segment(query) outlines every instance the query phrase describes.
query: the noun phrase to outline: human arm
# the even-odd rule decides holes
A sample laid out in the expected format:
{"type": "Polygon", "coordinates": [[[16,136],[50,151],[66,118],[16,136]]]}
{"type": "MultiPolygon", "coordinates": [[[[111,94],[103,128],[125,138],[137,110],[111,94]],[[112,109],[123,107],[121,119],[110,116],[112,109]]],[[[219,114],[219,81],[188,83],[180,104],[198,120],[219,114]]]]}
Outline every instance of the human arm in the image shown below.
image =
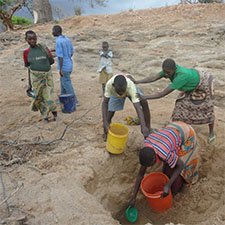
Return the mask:
{"type": "Polygon", "coordinates": [[[30,68],[28,66],[28,88],[29,90],[32,89],[31,79],[30,74],[30,68]]]}
{"type": "Polygon", "coordinates": [[[57,38],[56,41],[56,55],[58,58],[59,66],[58,64],[59,68],[59,73],[62,78],[63,76],[62,70],[63,64],[63,56],[64,58],[63,50],[63,46],[61,42],[60,43],[60,39],[57,38]]]}
{"type": "Polygon", "coordinates": [[[162,78],[163,77],[159,75],[161,74],[156,73],[158,74],[156,74],[153,76],[149,76],[146,78],[139,80],[134,79],[131,75],[127,75],[128,78],[132,80],[135,84],[146,83],[150,83],[158,80],[162,78]]]}
{"type": "Polygon", "coordinates": [[[54,58],[51,52],[47,46],[46,48],[48,52],[47,56],[48,54],[48,58],[50,65],[54,64],[54,58]]]}
{"type": "Polygon", "coordinates": [[[102,105],[102,112],[103,122],[103,126],[105,134],[109,133],[108,132],[109,126],[109,124],[107,120],[107,116],[108,108],[109,98],[104,97],[104,99],[102,105]]]}
{"type": "Polygon", "coordinates": [[[143,178],[146,171],[147,167],[143,166],[141,166],[138,174],[134,188],[133,194],[132,198],[129,203],[129,206],[134,206],[136,201],[137,194],[139,190],[141,182],[143,178]]]}
{"type": "Polygon", "coordinates": [[[163,97],[174,91],[174,89],[173,89],[168,86],[167,88],[166,88],[162,91],[158,93],[147,96],[139,95],[137,94],[139,98],[145,100],[154,99],[158,99],[163,97]]]}
{"type": "Polygon", "coordinates": [[[54,64],[55,60],[54,62],[54,57],[52,55],[49,59],[49,61],[50,65],[54,64]]]}
{"type": "Polygon", "coordinates": [[[99,51],[100,57],[106,57],[106,56],[108,52],[109,51],[103,51],[102,49],[99,51]]]}
{"type": "Polygon", "coordinates": [[[100,56],[107,58],[112,58],[113,57],[113,53],[112,50],[108,50],[106,51],[100,50],[100,56]]]}
{"type": "Polygon", "coordinates": [[[113,57],[113,53],[112,50],[109,50],[107,54],[107,58],[112,58],[113,57]]]}
{"type": "Polygon", "coordinates": [[[182,160],[178,158],[176,165],[175,165],[173,173],[168,183],[164,186],[162,196],[161,194],[161,198],[162,198],[166,197],[169,193],[171,187],[173,183],[180,174],[184,166],[184,164],[182,160]]]}
{"type": "Polygon", "coordinates": [[[28,61],[28,54],[30,50],[29,49],[23,52],[23,54],[24,64],[26,68],[27,66],[28,70],[28,89],[31,89],[32,87],[30,73],[30,66],[29,68],[30,64],[28,61]]]}
{"type": "Polygon", "coordinates": [[[147,137],[148,136],[150,131],[149,130],[145,122],[144,115],[142,108],[140,104],[140,102],[135,102],[137,103],[133,103],[134,106],[138,116],[140,123],[141,127],[141,131],[144,137],[147,137]]]}
{"type": "Polygon", "coordinates": [[[73,56],[74,52],[74,48],[72,42],[70,40],[70,42],[71,46],[70,44],[71,48],[71,58],[73,56]]]}
{"type": "Polygon", "coordinates": [[[60,63],[59,68],[59,73],[61,77],[63,77],[63,73],[62,69],[63,63],[63,58],[61,57],[59,57],[59,65],[60,63]]]}

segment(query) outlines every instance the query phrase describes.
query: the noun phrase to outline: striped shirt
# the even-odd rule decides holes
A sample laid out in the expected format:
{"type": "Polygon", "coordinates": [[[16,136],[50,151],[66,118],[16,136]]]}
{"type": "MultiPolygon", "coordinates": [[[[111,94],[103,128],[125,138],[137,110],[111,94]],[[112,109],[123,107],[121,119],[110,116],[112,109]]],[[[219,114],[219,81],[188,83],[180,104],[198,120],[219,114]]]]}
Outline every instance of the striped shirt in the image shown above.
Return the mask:
{"type": "Polygon", "coordinates": [[[157,156],[162,160],[168,163],[168,164],[172,169],[176,165],[178,158],[178,151],[180,150],[181,144],[181,139],[176,131],[172,129],[165,128],[153,133],[152,133],[146,138],[144,143],[146,147],[150,147],[153,148],[157,156]]]}

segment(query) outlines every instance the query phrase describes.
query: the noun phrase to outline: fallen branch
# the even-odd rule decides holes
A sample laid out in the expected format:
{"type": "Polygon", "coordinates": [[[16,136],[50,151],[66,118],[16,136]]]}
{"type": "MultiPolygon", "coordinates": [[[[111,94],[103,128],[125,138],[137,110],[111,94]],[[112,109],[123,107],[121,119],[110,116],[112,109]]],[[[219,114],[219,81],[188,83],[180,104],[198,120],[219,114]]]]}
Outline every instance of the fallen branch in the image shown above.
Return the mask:
{"type": "Polygon", "coordinates": [[[16,167],[10,170],[0,170],[1,173],[7,173],[7,174],[11,173],[16,170],[19,166],[18,164],[16,167]]]}
{"type": "Polygon", "coordinates": [[[6,163],[2,162],[0,162],[0,165],[6,167],[10,166],[14,164],[20,163],[22,160],[20,158],[16,158],[6,163]]]}
{"type": "Polygon", "coordinates": [[[31,217],[35,218],[35,216],[34,215],[29,213],[24,210],[19,208],[12,205],[8,206],[13,209],[17,210],[31,217]]]}
{"type": "Polygon", "coordinates": [[[16,190],[15,190],[6,198],[2,201],[0,202],[0,206],[6,202],[9,200],[7,199],[9,199],[15,194],[23,187],[23,182],[21,185],[16,188],[16,190]]]}
{"type": "Polygon", "coordinates": [[[32,145],[41,145],[45,146],[50,145],[63,140],[63,138],[65,135],[69,127],[76,121],[80,120],[84,117],[90,112],[98,106],[100,105],[101,101],[99,103],[85,112],[84,114],[77,118],[75,118],[68,124],[67,124],[62,133],[60,137],[50,141],[44,142],[32,142],[18,143],[15,141],[0,141],[0,144],[7,145],[15,147],[25,146],[32,145]]]}
{"type": "Polygon", "coordinates": [[[8,224],[10,222],[15,222],[12,224],[25,224],[23,223],[27,221],[27,217],[25,216],[22,217],[16,218],[17,217],[12,217],[4,219],[0,221],[0,224],[8,224]]]}
{"type": "MultiPolygon", "coordinates": [[[[3,181],[2,174],[0,171],[0,179],[2,187],[2,192],[3,198],[1,199],[5,200],[6,198],[5,186],[3,181]]],[[[9,217],[10,215],[10,211],[9,206],[7,201],[5,201],[7,207],[8,215],[9,217]]]]}

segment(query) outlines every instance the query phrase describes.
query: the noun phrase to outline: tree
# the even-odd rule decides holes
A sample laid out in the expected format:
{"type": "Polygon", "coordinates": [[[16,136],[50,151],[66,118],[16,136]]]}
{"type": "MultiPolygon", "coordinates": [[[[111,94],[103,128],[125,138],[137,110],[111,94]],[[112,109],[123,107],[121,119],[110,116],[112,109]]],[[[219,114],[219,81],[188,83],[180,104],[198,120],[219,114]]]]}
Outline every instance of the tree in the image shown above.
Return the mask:
{"type": "Polygon", "coordinates": [[[213,3],[214,2],[219,3],[223,3],[223,0],[199,0],[199,3],[213,3]]]}
{"type": "Polygon", "coordinates": [[[50,6],[49,0],[34,0],[33,3],[32,8],[33,6],[34,19],[34,23],[38,23],[49,22],[53,20],[52,9],[51,4],[50,6]]]}
{"type": "Polygon", "coordinates": [[[82,2],[88,2],[91,7],[94,8],[95,5],[104,6],[106,5],[104,4],[108,1],[106,0],[70,0],[73,2],[77,4],[77,5],[81,5],[82,2]]]}
{"type": "Polygon", "coordinates": [[[21,9],[24,5],[25,7],[26,0],[0,0],[0,19],[1,19],[3,24],[6,28],[6,30],[13,30],[14,26],[13,28],[12,18],[13,14],[19,9],[21,9]]]}
{"type": "Polygon", "coordinates": [[[95,5],[104,6],[105,6],[105,4],[106,0],[89,0],[89,3],[92,8],[94,8],[95,5]]]}
{"type": "Polygon", "coordinates": [[[81,15],[81,12],[84,11],[81,6],[83,2],[84,3],[87,2],[91,8],[94,8],[96,5],[101,6],[105,6],[103,7],[107,6],[104,4],[109,0],[71,0],[71,2],[73,2],[75,6],[74,7],[74,11],[75,15],[81,15]]]}
{"type": "MultiPolygon", "coordinates": [[[[88,5],[92,8],[93,8],[98,5],[98,6],[102,6],[105,7],[108,0],[70,0],[71,3],[73,3],[73,6],[70,7],[73,7],[74,13],[76,15],[80,15],[85,11],[83,7],[85,6],[83,5],[88,6],[84,3],[88,3],[88,5]]],[[[52,4],[52,9],[55,15],[58,19],[64,18],[64,17],[68,16],[67,14],[60,6],[52,4]]]]}
{"type": "Polygon", "coordinates": [[[28,12],[30,13],[32,17],[34,17],[33,10],[33,0],[26,0],[25,3],[24,7],[27,8],[28,12]]]}
{"type": "Polygon", "coordinates": [[[219,3],[223,3],[223,0],[181,0],[181,2],[179,3],[184,4],[190,4],[205,3],[211,3],[215,2],[219,3]]]}

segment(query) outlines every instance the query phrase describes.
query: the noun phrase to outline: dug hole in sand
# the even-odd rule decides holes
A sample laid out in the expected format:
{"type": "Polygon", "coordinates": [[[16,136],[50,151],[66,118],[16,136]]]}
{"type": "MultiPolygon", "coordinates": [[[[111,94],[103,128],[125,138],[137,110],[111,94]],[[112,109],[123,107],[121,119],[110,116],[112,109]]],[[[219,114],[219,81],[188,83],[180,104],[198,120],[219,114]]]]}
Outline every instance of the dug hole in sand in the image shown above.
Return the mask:
{"type": "MultiPolygon", "coordinates": [[[[107,40],[114,52],[113,73],[127,71],[139,79],[153,73],[160,72],[162,59],[173,57],[181,66],[205,69],[213,73],[215,81],[215,110],[216,114],[215,131],[218,139],[211,145],[207,145],[208,125],[194,126],[197,136],[200,156],[199,181],[191,187],[186,187],[174,199],[172,208],[161,214],[152,212],[143,194],[139,190],[136,205],[139,215],[135,224],[157,224],[220,225],[225,223],[225,204],[224,180],[225,168],[224,119],[225,99],[224,86],[225,82],[224,71],[225,20],[224,16],[225,4],[207,4],[200,5],[175,6],[121,13],[116,15],[88,16],[76,16],[62,20],[59,24],[63,27],[64,34],[71,38],[75,48],[74,69],[71,78],[81,106],[72,114],[62,114],[58,105],[59,122],[51,121],[45,126],[39,113],[32,112],[29,107],[30,99],[26,96],[27,72],[23,65],[22,53],[27,47],[24,38],[24,33],[31,29],[36,32],[39,40],[54,50],[54,39],[51,35],[51,29],[55,24],[32,25],[27,28],[21,28],[13,32],[0,33],[1,46],[0,67],[2,72],[0,76],[0,115],[1,119],[0,138],[0,170],[2,178],[0,196],[5,199],[0,201],[0,222],[4,224],[65,225],[108,225],[129,224],[122,210],[131,199],[135,182],[139,169],[138,151],[143,145],[143,137],[138,126],[130,126],[126,152],[119,155],[109,154],[102,139],[103,132],[101,114],[101,87],[98,83],[97,69],[99,61],[98,52],[102,42],[107,40]]],[[[170,118],[177,93],[172,93],[167,97],[149,102],[153,128],[160,129],[170,118]]],[[[116,113],[113,122],[125,123],[124,119],[128,116],[136,117],[135,111],[131,103],[127,100],[123,111],[116,113]]],[[[164,80],[156,83],[137,86],[147,95],[156,92],[168,85],[168,81],[164,80]]],[[[54,63],[53,68],[56,100],[60,90],[59,75],[54,63]]],[[[146,174],[161,170],[163,165],[159,164],[148,169],[146,174]]]]}

